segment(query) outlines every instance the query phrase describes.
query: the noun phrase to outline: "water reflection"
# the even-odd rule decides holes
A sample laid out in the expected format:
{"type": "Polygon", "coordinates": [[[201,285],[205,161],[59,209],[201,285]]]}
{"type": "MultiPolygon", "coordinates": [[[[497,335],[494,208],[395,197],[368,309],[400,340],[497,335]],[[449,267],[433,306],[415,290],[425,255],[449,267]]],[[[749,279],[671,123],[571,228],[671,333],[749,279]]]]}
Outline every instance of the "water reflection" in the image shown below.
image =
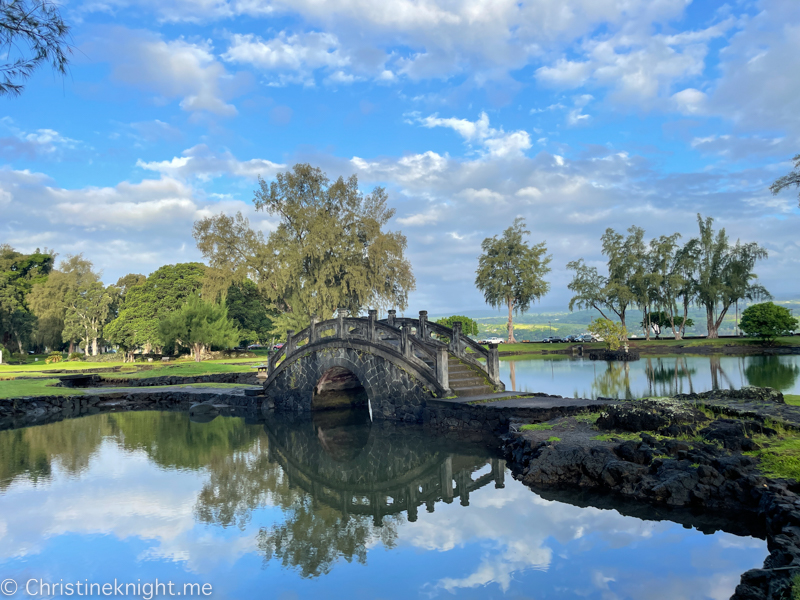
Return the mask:
{"type": "Polygon", "coordinates": [[[737,389],[744,386],[772,387],[788,394],[800,394],[800,355],[746,356],[718,356],[667,355],[659,357],[644,357],[638,361],[628,363],[593,361],[587,359],[555,356],[522,360],[501,360],[501,378],[511,383],[511,389],[534,392],[543,392],[565,396],[631,398],[646,396],[669,396],[680,393],[700,392],[712,389],[737,389]]]}
{"type": "Polygon", "coordinates": [[[763,541],[726,534],[704,535],[653,515],[642,521],[619,512],[547,500],[506,476],[503,463],[485,448],[428,436],[418,428],[366,423],[361,417],[334,413],[308,418],[288,416],[268,420],[220,417],[202,425],[179,413],[146,412],[98,415],[39,427],[0,432],[0,568],[4,576],[104,580],[115,578],[210,582],[219,599],[258,596],[305,598],[428,598],[446,591],[459,597],[524,596],[533,588],[541,598],[661,597],[682,598],[729,597],[742,571],[759,565],[767,553],[763,541]]]}

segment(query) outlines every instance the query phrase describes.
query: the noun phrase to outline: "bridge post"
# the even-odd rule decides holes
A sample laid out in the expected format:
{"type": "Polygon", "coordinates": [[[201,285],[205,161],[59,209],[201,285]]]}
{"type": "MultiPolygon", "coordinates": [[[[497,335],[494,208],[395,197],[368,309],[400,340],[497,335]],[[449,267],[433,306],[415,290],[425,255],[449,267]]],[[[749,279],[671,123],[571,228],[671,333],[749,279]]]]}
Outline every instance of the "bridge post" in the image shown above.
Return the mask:
{"type": "Polygon", "coordinates": [[[388,311],[387,324],[392,327],[395,327],[396,310],[393,309],[388,311]]]}
{"type": "Polygon", "coordinates": [[[295,341],[293,338],[294,334],[294,330],[287,330],[287,336],[286,347],[283,354],[287,357],[294,352],[295,348],[295,341]]]}
{"type": "Polygon", "coordinates": [[[347,316],[348,310],[344,308],[339,308],[337,312],[337,336],[340,338],[346,338],[347,336],[346,326],[345,325],[344,320],[347,316]]]}
{"type": "Polygon", "coordinates": [[[314,314],[310,315],[309,335],[309,339],[308,343],[311,344],[317,341],[317,331],[316,327],[317,323],[317,316],[314,314]]]}
{"type": "Polygon", "coordinates": [[[419,311],[419,326],[417,330],[417,337],[418,337],[426,342],[428,338],[427,311],[419,311]]]}
{"type": "Polygon", "coordinates": [[[402,355],[406,358],[410,358],[412,353],[411,350],[411,344],[409,339],[410,325],[405,322],[401,327],[401,351],[402,355]]]}
{"type": "Polygon", "coordinates": [[[489,355],[487,358],[487,370],[489,378],[492,384],[496,385],[500,383],[499,374],[499,353],[497,344],[489,344],[489,355]]]}
{"type": "Polygon", "coordinates": [[[448,348],[443,345],[436,347],[436,376],[439,383],[445,390],[449,390],[449,371],[448,348]]]}
{"type": "Polygon", "coordinates": [[[376,338],[376,330],[377,314],[377,310],[373,309],[369,309],[368,314],[368,333],[367,337],[369,341],[373,343],[377,341],[376,338]]]}
{"type": "Polygon", "coordinates": [[[450,352],[457,356],[460,355],[460,339],[462,332],[462,321],[456,321],[452,323],[452,328],[453,334],[450,341],[450,352]]]}
{"type": "Polygon", "coordinates": [[[504,481],[505,461],[501,459],[493,458],[491,460],[491,465],[493,476],[495,483],[495,488],[504,488],[504,481]]]}

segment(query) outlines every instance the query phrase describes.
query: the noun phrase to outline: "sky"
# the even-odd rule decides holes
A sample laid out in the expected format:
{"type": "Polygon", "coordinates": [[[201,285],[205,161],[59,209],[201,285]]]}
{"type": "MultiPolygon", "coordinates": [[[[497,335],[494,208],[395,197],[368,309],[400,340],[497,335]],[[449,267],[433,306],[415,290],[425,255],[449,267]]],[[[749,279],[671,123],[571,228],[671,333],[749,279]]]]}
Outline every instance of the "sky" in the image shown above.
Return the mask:
{"type": "Polygon", "coordinates": [[[66,1],[60,11],[72,28],[73,59],[67,78],[40,68],[19,98],[0,98],[0,241],[25,252],[47,247],[64,256],[81,253],[100,269],[107,284],[130,272],[147,274],[164,264],[202,260],[191,234],[193,221],[219,213],[242,213],[267,234],[277,219],[254,209],[252,201],[258,175],[267,180],[303,161],[320,167],[332,178],[356,174],[363,192],[385,186],[396,213],[388,228],[403,231],[417,283],[407,312],[456,313],[488,309],[474,282],[481,241],[507,229],[517,216],[525,218],[532,243],[546,242],[552,256],[551,291],[533,310],[566,309],[569,299],[567,262],[580,258],[601,268],[600,237],[607,228],[643,227],[648,238],[680,232],[685,240],[697,234],[696,215],[712,216],[733,240],[760,242],[770,257],[756,267],[761,281],[778,299],[796,298],[800,253],[797,189],[772,196],[768,185],[792,169],[791,157],[800,152],[800,5],[797,0],[382,0],[90,0],[66,1]]]}

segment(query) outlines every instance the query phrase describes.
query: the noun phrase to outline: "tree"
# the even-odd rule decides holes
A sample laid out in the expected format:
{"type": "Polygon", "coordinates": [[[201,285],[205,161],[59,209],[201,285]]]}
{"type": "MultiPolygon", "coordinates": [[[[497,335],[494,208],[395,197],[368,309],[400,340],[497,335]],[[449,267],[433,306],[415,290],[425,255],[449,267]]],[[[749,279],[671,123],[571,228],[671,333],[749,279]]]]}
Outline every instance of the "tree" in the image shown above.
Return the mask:
{"type": "Polygon", "coordinates": [[[180,263],[173,265],[165,265],[149,275],[144,283],[129,288],[120,307],[118,316],[105,327],[105,337],[128,351],[141,347],[148,353],[155,347],[162,347],[165,343],[159,332],[159,322],[171,312],[178,309],[187,298],[201,289],[205,272],[205,266],[199,263],[180,263]]]}
{"type": "Polygon", "coordinates": [[[266,340],[270,334],[273,326],[273,317],[265,307],[265,303],[257,285],[246,278],[243,282],[231,285],[228,290],[225,301],[229,317],[240,329],[242,337],[240,343],[266,340]]]}
{"type": "Polygon", "coordinates": [[[27,79],[40,64],[50,63],[55,72],[65,75],[68,62],[68,56],[72,50],[68,42],[69,28],[61,18],[57,5],[46,0],[0,0],[0,44],[6,51],[6,63],[0,66],[3,80],[0,84],[0,95],[20,95],[24,86],[18,81],[27,79]]]}
{"type": "Polygon", "coordinates": [[[66,299],[67,307],[64,320],[64,329],[62,335],[63,341],[79,340],[83,341],[85,354],[89,355],[90,344],[92,356],[98,355],[98,340],[103,336],[103,329],[107,322],[117,291],[114,286],[104,287],[101,281],[94,281],[85,283],[69,293],[66,299]]]}
{"type": "Polygon", "coordinates": [[[476,336],[479,334],[477,322],[467,316],[455,315],[457,316],[444,317],[436,320],[436,323],[452,328],[453,327],[453,323],[458,321],[462,323],[462,332],[466,335],[471,335],[476,336]]]}
{"type": "Polygon", "coordinates": [[[94,271],[92,263],[79,254],[74,256],[69,255],[59,263],[58,269],[51,272],[47,279],[33,286],[27,298],[32,311],[37,316],[37,323],[34,335],[35,340],[46,347],[58,347],[64,342],[69,342],[69,353],[74,350],[74,341],[84,339],[82,334],[87,330],[76,327],[71,328],[69,332],[77,336],[64,338],[63,333],[71,299],[77,302],[80,290],[85,290],[90,286],[100,281],[100,275],[94,271]]]}
{"type": "Polygon", "coordinates": [[[736,245],[731,246],[724,229],[714,233],[713,228],[713,220],[710,216],[704,220],[698,213],[697,218],[701,237],[690,240],[686,251],[694,256],[694,269],[692,281],[695,302],[706,310],[708,338],[713,339],[718,338],[718,329],[731,306],[740,299],[753,300],[772,297],[764,287],[753,282],[757,277],[753,271],[758,260],[767,258],[768,252],[756,243],[741,244],[737,239],[736,245]]]}
{"type": "MultiPolygon", "coordinates": [[[[664,311],[655,311],[649,314],[649,324],[656,336],[658,340],[662,331],[665,327],[673,327],[674,332],[674,323],[680,319],[680,318],[664,311]]],[[[691,318],[683,318],[683,326],[692,327],[694,323],[691,318]]],[[[640,325],[644,328],[648,327],[647,324],[643,321],[640,325]]]]}
{"type": "Polygon", "coordinates": [[[163,317],[159,323],[159,333],[161,338],[167,345],[173,342],[191,348],[196,361],[200,362],[205,349],[212,346],[231,347],[238,343],[241,333],[234,323],[228,318],[228,312],[225,306],[204,301],[198,295],[192,294],[181,308],[163,317]]]}
{"type": "Polygon", "coordinates": [[[608,350],[615,350],[619,349],[621,342],[627,340],[627,332],[625,326],[620,323],[615,322],[605,318],[597,318],[588,325],[588,331],[595,337],[604,341],[608,350]]]}
{"type": "Polygon", "coordinates": [[[252,229],[248,220],[239,213],[232,218],[222,214],[195,222],[193,234],[210,267],[203,288],[204,296],[211,299],[223,298],[231,285],[249,279],[256,283],[269,309],[277,313],[273,321],[273,331],[281,335],[285,334],[283,327],[301,329],[307,325],[312,313],[323,319],[330,318],[340,306],[356,315],[367,307],[384,308],[390,306],[406,308],[408,293],[416,287],[410,264],[405,257],[406,239],[400,232],[383,231],[384,227],[395,211],[387,207],[387,196],[382,188],[377,187],[367,196],[359,191],[356,176],[331,182],[322,171],[307,164],[296,164],[290,172],[278,174],[275,181],[268,183],[261,178],[253,200],[256,210],[263,210],[280,217],[280,223],[265,241],[263,234],[252,229]]]}
{"type": "Polygon", "coordinates": [[[15,251],[10,245],[0,245],[0,344],[8,347],[12,344],[16,345],[19,352],[23,352],[24,348],[31,339],[36,319],[29,309],[27,297],[34,286],[46,281],[52,269],[54,255],[45,249],[44,253],[37,249],[33,254],[25,254],[15,251]]]}
{"type": "Polygon", "coordinates": [[[524,219],[518,217],[509,228],[504,231],[501,239],[496,236],[484,239],[481,245],[484,254],[480,255],[475,284],[484,295],[486,303],[495,308],[505,305],[508,309],[508,343],[516,343],[513,327],[513,312],[527,312],[532,301],[541,299],[549,290],[549,283],[544,280],[544,276],[552,270],[548,267],[553,256],[546,254],[547,250],[545,241],[531,246],[522,239],[531,232],[526,229],[524,219]]]}
{"type": "MultiPolygon", "coordinates": [[[[794,170],[788,174],[777,179],[770,187],[770,189],[774,195],[776,195],[785,188],[793,186],[800,188],[800,154],[796,155],[792,160],[794,163],[794,170]]],[[[797,197],[800,198],[800,193],[797,197]]]]}
{"type": "Polygon", "coordinates": [[[749,306],[743,311],[740,323],[740,328],[749,337],[759,337],[766,342],[772,342],[777,337],[789,334],[798,328],[798,320],[794,318],[788,309],[770,302],[766,302],[749,306]]]}

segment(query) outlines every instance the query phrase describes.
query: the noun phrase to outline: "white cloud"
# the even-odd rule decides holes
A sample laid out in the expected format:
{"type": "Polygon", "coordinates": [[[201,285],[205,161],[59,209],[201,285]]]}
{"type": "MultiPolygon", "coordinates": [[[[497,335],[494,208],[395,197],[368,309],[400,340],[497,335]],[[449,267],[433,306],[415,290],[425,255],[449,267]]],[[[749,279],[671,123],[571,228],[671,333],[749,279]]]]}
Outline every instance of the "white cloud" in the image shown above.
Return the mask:
{"type": "Polygon", "coordinates": [[[497,129],[490,126],[489,116],[483,111],[476,121],[454,118],[439,118],[436,114],[422,118],[416,113],[409,115],[417,122],[428,128],[445,127],[455,130],[468,143],[483,147],[485,153],[489,156],[499,158],[514,158],[523,156],[524,151],[532,146],[529,133],[521,130],[507,133],[501,128],[497,129]]]}
{"type": "Polygon", "coordinates": [[[65,150],[74,150],[82,146],[81,142],[67,137],[52,129],[44,128],[31,132],[27,132],[20,128],[11,117],[0,118],[0,130],[8,135],[0,137],[0,155],[12,160],[22,157],[33,158],[62,158],[65,150]]]}
{"type": "Polygon", "coordinates": [[[184,151],[180,157],[175,157],[170,160],[146,162],[141,160],[137,160],[137,166],[145,170],[154,171],[166,176],[184,180],[195,178],[205,182],[224,175],[254,180],[259,176],[266,179],[273,177],[279,171],[285,169],[286,165],[277,163],[264,159],[252,159],[245,161],[238,160],[228,151],[217,153],[212,152],[206,145],[200,144],[184,151]]]}
{"type": "Polygon", "coordinates": [[[181,109],[190,112],[202,111],[222,116],[232,116],[237,114],[237,109],[227,101],[238,95],[246,84],[247,76],[243,74],[230,74],[215,56],[210,41],[194,43],[181,38],[167,41],[152,33],[116,28],[92,44],[87,51],[107,57],[112,66],[112,77],[118,81],[150,91],[167,100],[179,99],[181,109]]]}

